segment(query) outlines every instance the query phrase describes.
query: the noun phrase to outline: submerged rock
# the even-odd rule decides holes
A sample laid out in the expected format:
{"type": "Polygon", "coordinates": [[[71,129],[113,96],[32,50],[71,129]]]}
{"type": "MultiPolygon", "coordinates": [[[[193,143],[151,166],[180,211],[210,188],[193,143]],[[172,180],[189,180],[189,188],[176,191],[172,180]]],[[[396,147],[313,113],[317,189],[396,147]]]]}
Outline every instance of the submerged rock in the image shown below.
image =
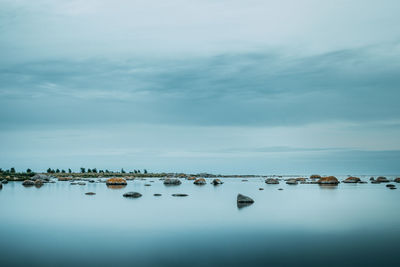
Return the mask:
{"type": "Polygon", "coordinates": [[[279,188],[278,190],[283,190],[283,188],[279,188]]]}
{"type": "Polygon", "coordinates": [[[95,180],[89,180],[89,183],[95,183],[95,180]]]}
{"type": "Polygon", "coordinates": [[[114,186],[127,185],[127,181],[123,178],[111,178],[107,180],[106,183],[107,186],[114,186]]]}
{"type": "Polygon", "coordinates": [[[361,179],[357,177],[350,177],[346,178],[343,182],[346,183],[357,183],[361,182],[361,179]]]}
{"type": "Polygon", "coordinates": [[[219,185],[224,183],[219,179],[213,179],[212,184],[215,185],[219,185]]]}
{"type": "Polygon", "coordinates": [[[264,188],[259,188],[259,190],[264,190],[264,188]]]}
{"type": "Polygon", "coordinates": [[[130,198],[138,198],[142,196],[143,195],[137,192],[128,192],[124,194],[123,193],[123,197],[130,198]]]}
{"type": "Polygon", "coordinates": [[[163,194],[156,193],[154,194],[152,195],[154,196],[161,196],[163,194]]]}
{"type": "Polygon", "coordinates": [[[337,178],[333,176],[328,176],[330,177],[323,177],[319,179],[318,184],[323,185],[335,185],[339,184],[339,182],[337,178]]]}
{"type": "Polygon", "coordinates": [[[164,185],[180,185],[181,183],[182,182],[178,179],[174,178],[168,178],[164,180],[164,185]]]}
{"type": "Polygon", "coordinates": [[[85,195],[96,195],[96,193],[92,192],[89,192],[85,193],[85,195]]]}
{"type": "Polygon", "coordinates": [[[279,184],[279,180],[277,179],[271,178],[267,178],[269,179],[266,179],[265,183],[268,184],[279,184]]]}
{"type": "Polygon", "coordinates": [[[387,184],[386,187],[391,188],[397,187],[393,184],[387,184]]]}
{"type": "Polygon", "coordinates": [[[151,186],[151,184],[144,184],[144,186],[151,186]]]}
{"type": "Polygon", "coordinates": [[[172,196],[177,197],[184,197],[188,196],[188,194],[178,193],[174,194],[172,194],[172,196]]]}
{"type": "Polygon", "coordinates": [[[8,180],[6,179],[4,179],[0,182],[3,184],[7,184],[8,182],[8,180]]]}
{"type": "Polygon", "coordinates": [[[199,178],[200,179],[196,179],[194,182],[195,185],[206,185],[206,180],[203,178],[199,178]]]}
{"type": "Polygon", "coordinates": [[[3,187],[2,183],[1,182],[0,185],[0,191],[3,187]]]}
{"type": "Polygon", "coordinates": [[[26,180],[21,184],[24,186],[31,186],[35,185],[35,182],[31,180],[26,180]]]}
{"type": "Polygon", "coordinates": [[[77,184],[83,186],[87,184],[83,182],[82,182],[80,182],[77,184]]]}

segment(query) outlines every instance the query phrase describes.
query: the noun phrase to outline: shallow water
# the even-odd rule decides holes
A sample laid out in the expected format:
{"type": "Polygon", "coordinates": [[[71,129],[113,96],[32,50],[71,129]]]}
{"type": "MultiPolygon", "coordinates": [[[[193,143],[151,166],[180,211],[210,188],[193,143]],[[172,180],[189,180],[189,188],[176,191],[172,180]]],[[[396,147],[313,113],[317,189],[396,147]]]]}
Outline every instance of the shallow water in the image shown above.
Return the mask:
{"type": "Polygon", "coordinates": [[[251,178],[245,183],[239,178],[226,178],[223,185],[215,186],[208,184],[204,186],[193,185],[193,181],[185,181],[179,186],[164,186],[159,179],[129,181],[124,189],[110,189],[103,183],[88,183],[84,186],[72,185],[67,182],[47,184],[40,188],[22,186],[20,182],[9,182],[0,192],[0,266],[66,266],[77,265],[112,266],[304,266],[399,266],[398,248],[400,241],[400,212],[398,205],[400,198],[400,189],[390,190],[383,184],[341,184],[335,187],[324,187],[306,184],[292,185],[267,185],[262,178],[251,178]],[[236,206],[236,197],[239,192],[255,199],[254,205],[242,208],[236,206]],[[143,196],[137,199],[126,199],[121,196],[128,191],[141,192],[143,196]],[[172,193],[188,193],[189,197],[171,197],[172,193]],[[86,196],[84,192],[96,192],[96,196],[86,196]],[[153,193],[162,193],[161,197],[154,197],[153,193]],[[144,186],[147,182],[153,186],[144,186]]]}

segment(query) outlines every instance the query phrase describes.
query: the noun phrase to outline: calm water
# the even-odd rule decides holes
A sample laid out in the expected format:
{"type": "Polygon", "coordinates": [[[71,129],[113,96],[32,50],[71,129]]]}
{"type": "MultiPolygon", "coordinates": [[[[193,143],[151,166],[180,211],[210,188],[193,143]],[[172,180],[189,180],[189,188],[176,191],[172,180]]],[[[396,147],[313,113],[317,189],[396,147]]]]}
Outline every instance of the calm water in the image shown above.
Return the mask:
{"type": "Polygon", "coordinates": [[[129,181],[124,189],[108,189],[104,183],[95,183],[82,186],[61,182],[46,184],[40,188],[25,188],[18,182],[6,184],[0,192],[0,266],[63,266],[80,265],[107,266],[319,266],[400,266],[398,253],[400,242],[400,189],[390,190],[383,184],[344,184],[331,188],[326,188],[315,185],[266,185],[262,178],[250,178],[248,182],[236,179],[223,179],[224,184],[216,187],[211,185],[196,186],[190,181],[185,181],[179,186],[165,186],[157,179],[129,181]],[[253,205],[239,209],[236,204],[237,193],[248,195],[256,201],[253,205]],[[122,194],[129,191],[137,191],[144,195],[138,199],[125,199],[122,194]],[[188,193],[188,197],[172,197],[171,193],[188,193]],[[96,196],[88,196],[83,193],[91,191],[96,192],[96,196]],[[154,197],[153,193],[161,193],[162,197],[154,197]],[[145,183],[153,184],[148,188],[145,183]],[[266,190],[260,191],[259,186],[266,190]]]}

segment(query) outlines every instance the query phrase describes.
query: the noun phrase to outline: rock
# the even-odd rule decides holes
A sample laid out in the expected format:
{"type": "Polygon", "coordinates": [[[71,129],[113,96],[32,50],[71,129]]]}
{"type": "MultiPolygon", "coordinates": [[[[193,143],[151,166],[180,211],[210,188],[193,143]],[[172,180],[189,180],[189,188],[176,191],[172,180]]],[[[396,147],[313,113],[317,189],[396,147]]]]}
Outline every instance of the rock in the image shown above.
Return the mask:
{"type": "Polygon", "coordinates": [[[247,182],[249,180],[245,179],[242,179],[242,182],[247,182]]]}
{"type": "Polygon", "coordinates": [[[394,187],[390,187],[389,189],[393,190],[398,188],[394,187]]]}
{"type": "Polygon", "coordinates": [[[264,190],[264,188],[259,188],[259,190],[264,190]]]}
{"type": "Polygon", "coordinates": [[[71,182],[70,185],[77,185],[79,183],[73,182],[71,182]]]}
{"type": "Polygon", "coordinates": [[[143,195],[137,192],[128,192],[124,194],[123,193],[123,197],[130,198],[138,198],[142,196],[143,195]]]}
{"type": "Polygon", "coordinates": [[[0,182],[3,184],[7,184],[8,182],[8,180],[6,179],[4,179],[0,182]]]}
{"type": "Polygon", "coordinates": [[[174,178],[168,178],[164,180],[164,185],[180,185],[181,183],[182,182],[178,179],[174,178]]]}
{"type": "Polygon", "coordinates": [[[163,194],[155,193],[157,194],[152,194],[155,196],[161,196],[163,194]]]}
{"type": "Polygon", "coordinates": [[[268,184],[279,184],[279,180],[277,179],[271,178],[267,178],[269,179],[266,179],[265,183],[268,184]]]}
{"type": "Polygon", "coordinates": [[[215,185],[219,185],[224,183],[219,179],[213,179],[212,184],[215,185]]]}
{"type": "Polygon", "coordinates": [[[2,183],[1,182],[0,185],[0,191],[3,187],[2,183]]]}
{"type": "Polygon", "coordinates": [[[89,180],[89,183],[95,183],[95,180],[89,180]]]}
{"type": "Polygon", "coordinates": [[[288,179],[286,182],[286,184],[291,185],[297,185],[298,183],[296,179],[288,179]]]}
{"type": "Polygon", "coordinates": [[[381,177],[383,176],[379,177],[375,180],[381,183],[386,183],[390,181],[385,177],[381,177]]]}
{"type": "Polygon", "coordinates": [[[254,203],[254,200],[251,198],[247,196],[240,194],[238,194],[237,197],[237,202],[240,203],[254,203]]]}
{"type": "Polygon", "coordinates": [[[369,182],[363,181],[361,181],[357,183],[361,184],[367,184],[369,182]]]}
{"type": "Polygon", "coordinates": [[[318,184],[323,185],[335,185],[339,184],[339,182],[337,178],[333,176],[328,176],[330,177],[323,177],[318,180],[318,184]]]}
{"type": "Polygon", "coordinates": [[[395,177],[394,182],[399,183],[400,183],[400,177],[397,178],[396,179],[395,177]]]}
{"type": "Polygon", "coordinates": [[[50,177],[44,174],[35,174],[34,176],[30,178],[30,179],[34,181],[38,180],[49,181],[50,179],[50,177]]]}
{"type": "Polygon", "coordinates": [[[92,192],[89,192],[85,193],[85,195],[96,195],[96,193],[92,192]]]}
{"type": "Polygon", "coordinates": [[[77,184],[83,186],[87,184],[83,182],[82,182],[80,182],[77,184]]]}
{"type": "Polygon", "coordinates": [[[370,177],[370,181],[374,181],[376,179],[374,177],[370,177]]]}
{"type": "Polygon", "coordinates": [[[144,184],[144,186],[151,186],[151,184],[144,184]]]}
{"type": "Polygon", "coordinates": [[[196,179],[194,182],[195,185],[206,185],[206,180],[203,178],[199,178],[200,179],[196,179]]]}
{"type": "Polygon", "coordinates": [[[31,186],[36,185],[34,184],[36,183],[31,180],[26,180],[21,184],[24,186],[31,186]]]}
{"type": "Polygon", "coordinates": [[[127,181],[123,178],[111,178],[107,180],[106,183],[107,186],[121,186],[121,185],[123,186],[127,185],[127,181]]]}
{"type": "Polygon", "coordinates": [[[71,181],[74,179],[71,177],[60,177],[59,176],[58,181],[71,181]]]}
{"type": "Polygon", "coordinates": [[[386,187],[391,188],[395,187],[395,185],[391,184],[387,184],[386,187]]]}
{"type": "Polygon", "coordinates": [[[177,197],[184,197],[188,196],[188,194],[176,193],[177,194],[172,194],[172,196],[177,197]]]}
{"type": "Polygon", "coordinates": [[[321,179],[322,177],[320,175],[314,174],[310,176],[310,179],[321,179]]]}
{"type": "Polygon", "coordinates": [[[379,184],[380,182],[376,180],[372,180],[371,183],[374,184],[379,184]]]}
{"type": "Polygon", "coordinates": [[[284,190],[281,188],[277,189],[280,190],[284,190]]]}
{"type": "Polygon", "coordinates": [[[38,186],[38,188],[42,186],[43,186],[43,181],[39,179],[37,179],[34,183],[37,188],[38,186]]]}
{"type": "Polygon", "coordinates": [[[305,182],[308,180],[306,178],[301,177],[294,179],[299,182],[305,182]]]}
{"type": "Polygon", "coordinates": [[[346,178],[343,182],[346,183],[357,183],[361,182],[361,179],[357,177],[350,177],[346,178]]]}
{"type": "Polygon", "coordinates": [[[188,177],[187,180],[196,180],[196,177],[195,177],[191,176],[193,177],[188,177]]]}

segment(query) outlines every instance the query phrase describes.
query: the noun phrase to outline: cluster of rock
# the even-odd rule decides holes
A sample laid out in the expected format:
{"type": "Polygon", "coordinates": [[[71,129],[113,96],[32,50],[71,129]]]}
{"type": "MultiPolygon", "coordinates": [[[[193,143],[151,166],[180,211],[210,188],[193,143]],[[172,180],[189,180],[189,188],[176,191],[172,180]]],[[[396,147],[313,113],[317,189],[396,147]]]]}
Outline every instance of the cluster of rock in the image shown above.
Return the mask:
{"type": "Polygon", "coordinates": [[[390,189],[397,189],[395,185],[391,184],[387,184],[386,187],[388,187],[390,189]]]}
{"type": "Polygon", "coordinates": [[[269,178],[265,180],[265,183],[268,184],[279,184],[279,180],[277,179],[271,178],[269,178]]]}

